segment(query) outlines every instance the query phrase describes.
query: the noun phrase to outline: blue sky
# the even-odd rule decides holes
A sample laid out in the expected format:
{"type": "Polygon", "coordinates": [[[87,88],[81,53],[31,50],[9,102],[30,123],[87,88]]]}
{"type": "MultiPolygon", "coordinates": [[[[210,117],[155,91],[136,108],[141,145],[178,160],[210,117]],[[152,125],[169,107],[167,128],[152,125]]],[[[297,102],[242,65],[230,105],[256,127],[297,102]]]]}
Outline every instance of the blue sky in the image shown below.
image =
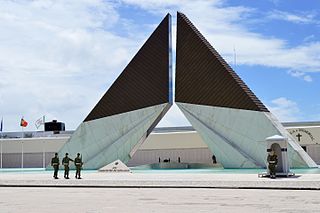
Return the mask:
{"type": "MultiPolygon", "coordinates": [[[[4,131],[20,131],[19,122],[22,115],[30,123],[26,130],[35,130],[34,122],[44,114],[48,120],[57,119],[66,123],[67,129],[75,129],[85,117],[130,60],[166,14],[170,12],[173,16],[173,37],[175,38],[176,10],[184,12],[195,25],[270,110],[282,121],[320,121],[320,1],[268,0],[263,1],[241,0],[236,1],[220,0],[112,0],[108,1],[98,0],[71,0],[11,1],[5,0],[0,2],[0,115],[4,120],[4,131]],[[234,63],[234,51],[236,55],[236,63],[234,63]]],[[[190,125],[175,105],[158,126],[190,125]]]]}

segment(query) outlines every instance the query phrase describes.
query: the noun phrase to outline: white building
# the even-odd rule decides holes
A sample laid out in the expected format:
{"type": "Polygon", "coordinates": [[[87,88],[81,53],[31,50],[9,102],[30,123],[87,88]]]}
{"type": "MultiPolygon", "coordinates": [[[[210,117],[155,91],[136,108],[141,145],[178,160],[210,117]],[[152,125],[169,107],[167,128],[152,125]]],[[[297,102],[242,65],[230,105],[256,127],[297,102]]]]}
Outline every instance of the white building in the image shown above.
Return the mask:
{"type": "MultiPolygon", "coordinates": [[[[133,166],[157,163],[165,159],[169,159],[173,162],[177,162],[179,157],[181,162],[190,163],[212,164],[212,154],[207,145],[202,140],[199,134],[191,127],[170,127],[166,128],[156,128],[138,150],[127,164],[129,166],[133,166]]],[[[66,131],[59,134],[53,134],[53,132],[24,132],[24,139],[21,132],[1,133],[0,143],[1,147],[0,152],[0,160],[1,168],[45,168],[49,163],[54,153],[59,151],[70,137],[73,131],[66,131]]],[[[288,131],[317,164],[320,164],[320,122],[296,122],[292,123],[282,123],[288,131]]]]}

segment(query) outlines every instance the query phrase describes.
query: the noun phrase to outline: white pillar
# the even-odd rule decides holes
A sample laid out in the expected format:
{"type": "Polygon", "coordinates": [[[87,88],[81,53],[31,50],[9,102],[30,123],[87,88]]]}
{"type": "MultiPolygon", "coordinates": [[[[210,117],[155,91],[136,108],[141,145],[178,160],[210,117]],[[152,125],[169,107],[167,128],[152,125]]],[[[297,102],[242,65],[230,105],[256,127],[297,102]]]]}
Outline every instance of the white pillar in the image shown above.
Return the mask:
{"type": "Polygon", "coordinates": [[[43,141],[43,151],[42,158],[43,168],[45,168],[45,141],[43,141]]]}
{"type": "Polygon", "coordinates": [[[21,157],[22,157],[21,162],[21,168],[24,168],[24,149],[23,142],[22,140],[22,144],[21,148],[22,146],[21,157]]]}

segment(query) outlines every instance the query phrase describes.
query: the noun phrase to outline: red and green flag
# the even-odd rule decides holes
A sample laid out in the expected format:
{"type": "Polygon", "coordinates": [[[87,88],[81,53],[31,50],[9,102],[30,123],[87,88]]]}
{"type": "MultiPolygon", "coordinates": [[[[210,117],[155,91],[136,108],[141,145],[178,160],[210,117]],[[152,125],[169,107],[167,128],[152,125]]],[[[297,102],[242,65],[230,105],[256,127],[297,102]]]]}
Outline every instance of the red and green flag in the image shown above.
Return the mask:
{"type": "Polygon", "coordinates": [[[26,120],[23,119],[25,118],[21,118],[20,126],[23,127],[27,127],[28,123],[26,120]]]}

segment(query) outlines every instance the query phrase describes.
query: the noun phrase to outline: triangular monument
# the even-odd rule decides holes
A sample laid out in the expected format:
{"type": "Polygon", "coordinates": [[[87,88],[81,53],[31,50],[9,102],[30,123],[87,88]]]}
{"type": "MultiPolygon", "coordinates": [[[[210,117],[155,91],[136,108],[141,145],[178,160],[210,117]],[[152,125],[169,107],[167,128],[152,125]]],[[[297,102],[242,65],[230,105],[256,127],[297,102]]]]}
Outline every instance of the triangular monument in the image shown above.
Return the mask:
{"type": "Polygon", "coordinates": [[[71,156],[75,156],[78,152],[82,154],[82,158],[84,162],[84,168],[89,169],[97,169],[118,159],[126,164],[138,148],[144,141],[172,105],[172,82],[171,78],[172,74],[171,49],[171,17],[169,13],[162,21],[152,34],[116,80],[62,148],[59,152],[60,157],[67,153],[71,156]]]}
{"type": "MultiPolygon", "coordinates": [[[[184,14],[178,13],[177,18],[176,83],[175,102],[202,138],[216,158],[225,168],[265,168],[267,150],[265,138],[274,135],[281,135],[287,138],[289,143],[288,152],[290,167],[316,167],[315,163],[254,94],[218,53],[201,34],[184,14]]],[[[105,94],[58,153],[62,157],[67,151],[71,157],[80,151],[86,169],[98,169],[119,159],[126,164],[172,105],[172,81],[171,44],[171,16],[168,14],[105,94]]]]}
{"type": "Polygon", "coordinates": [[[278,134],[289,138],[289,149],[290,163],[292,167],[315,167],[316,165],[310,157],[283,127],[281,123],[276,119],[219,54],[201,34],[191,22],[184,14],[178,12],[177,17],[176,79],[175,101],[194,128],[195,128],[216,158],[225,168],[261,168],[265,167],[266,157],[267,153],[265,139],[270,136],[278,134]]]}

